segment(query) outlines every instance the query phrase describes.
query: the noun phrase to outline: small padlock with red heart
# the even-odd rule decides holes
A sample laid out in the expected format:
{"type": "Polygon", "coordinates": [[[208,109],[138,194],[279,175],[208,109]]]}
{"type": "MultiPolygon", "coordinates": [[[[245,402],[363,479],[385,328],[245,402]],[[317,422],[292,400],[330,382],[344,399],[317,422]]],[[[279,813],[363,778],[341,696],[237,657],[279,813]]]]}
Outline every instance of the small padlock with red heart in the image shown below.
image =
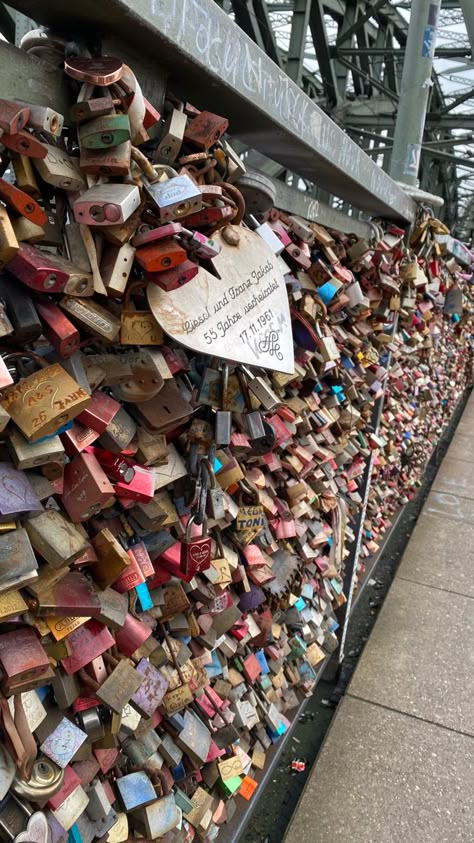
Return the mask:
{"type": "Polygon", "coordinates": [[[191,529],[195,519],[194,515],[189,518],[187,523],[185,539],[181,546],[180,570],[185,576],[190,579],[196,574],[200,573],[210,568],[211,564],[211,539],[207,534],[207,519],[204,515],[201,537],[191,537],[191,529]]]}

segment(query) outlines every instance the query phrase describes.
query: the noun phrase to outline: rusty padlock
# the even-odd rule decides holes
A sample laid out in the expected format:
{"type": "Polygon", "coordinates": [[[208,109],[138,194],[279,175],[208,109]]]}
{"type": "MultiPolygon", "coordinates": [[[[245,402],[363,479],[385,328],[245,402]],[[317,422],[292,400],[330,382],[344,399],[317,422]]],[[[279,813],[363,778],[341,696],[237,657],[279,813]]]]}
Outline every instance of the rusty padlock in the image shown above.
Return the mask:
{"type": "Polygon", "coordinates": [[[121,314],[120,342],[124,345],[161,345],[163,342],[163,332],[150,310],[132,310],[131,305],[132,294],[144,289],[143,282],[139,281],[131,284],[127,289],[121,314]]]}

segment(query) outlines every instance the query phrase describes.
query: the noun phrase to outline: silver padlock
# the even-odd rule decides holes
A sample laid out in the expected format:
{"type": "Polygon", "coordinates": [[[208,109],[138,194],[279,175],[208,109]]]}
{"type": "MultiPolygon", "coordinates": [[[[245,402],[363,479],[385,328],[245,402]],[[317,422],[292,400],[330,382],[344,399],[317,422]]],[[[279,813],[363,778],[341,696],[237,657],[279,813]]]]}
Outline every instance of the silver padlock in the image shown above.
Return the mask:
{"type": "Polygon", "coordinates": [[[251,371],[245,366],[241,366],[241,368],[248,380],[248,389],[256,396],[266,411],[271,411],[280,406],[281,402],[277,395],[275,393],[262,377],[253,375],[251,371]]]}
{"type": "MultiPolygon", "coordinates": [[[[170,176],[166,181],[149,182],[144,184],[144,192],[158,210],[161,221],[166,222],[183,218],[192,213],[201,210],[203,203],[202,194],[198,185],[186,174],[180,176],[170,167],[162,167],[163,172],[170,176]]],[[[159,177],[159,171],[156,176],[159,177]]],[[[158,172],[160,168],[156,168],[158,172]]]]}

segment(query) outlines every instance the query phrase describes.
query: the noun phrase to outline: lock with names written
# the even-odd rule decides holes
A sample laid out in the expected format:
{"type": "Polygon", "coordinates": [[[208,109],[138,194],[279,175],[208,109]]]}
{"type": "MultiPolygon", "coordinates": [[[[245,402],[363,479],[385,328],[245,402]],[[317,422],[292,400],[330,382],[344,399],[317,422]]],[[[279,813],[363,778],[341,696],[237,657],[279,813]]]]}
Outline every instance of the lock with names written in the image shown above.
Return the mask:
{"type": "Polygon", "coordinates": [[[192,529],[195,517],[191,515],[186,526],[186,532],[185,539],[181,546],[181,556],[180,567],[182,572],[187,578],[191,578],[197,573],[204,571],[210,567],[211,545],[211,540],[207,533],[207,519],[205,516],[202,523],[202,534],[200,537],[196,536],[192,536],[192,529]]]}
{"type": "MultiPolygon", "coordinates": [[[[429,439],[439,435],[469,379],[472,294],[456,264],[442,256],[439,222],[421,214],[408,247],[393,223],[375,227],[363,238],[336,232],[271,207],[274,194],[262,176],[249,174],[225,137],[227,119],[166,94],[163,116],[144,97],[132,69],[115,57],[72,55],[68,45],[65,68],[79,97],[67,119],[66,146],[57,141],[60,109],[0,103],[0,128],[10,137],[3,149],[14,185],[0,179],[0,262],[9,263],[0,280],[2,360],[0,375],[2,437],[0,515],[0,682],[12,710],[5,750],[13,765],[7,814],[18,833],[27,834],[27,813],[10,811],[12,797],[42,807],[52,841],[108,839],[120,843],[135,836],[212,839],[240,801],[251,797],[271,744],[283,739],[302,699],[311,693],[324,660],[334,651],[345,598],[342,583],[352,561],[346,550],[355,541],[368,459],[374,470],[357,566],[361,579],[396,509],[413,494],[429,455],[429,439]],[[150,344],[135,326],[146,311],[158,322],[157,345],[150,344]],[[18,760],[22,769],[43,763],[52,766],[29,783],[14,775],[18,760]],[[377,431],[369,423],[383,391],[386,399],[377,431]],[[417,264],[416,273],[400,287],[401,262],[417,264]],[[78,278],[87,278],[87,290],[70,289],[78,278]],[[45,420],[31,428],[38,404],[45,420]],[[58,789],[43,802],[47,789],[62,778],[58,789]],[[221,414],[216,437],[214,412],[221,414]]],[[[55,56],[66,45],[54,35],[55,56]]],[[[42,45],[54,37],[41,33],[42,45]]]]}

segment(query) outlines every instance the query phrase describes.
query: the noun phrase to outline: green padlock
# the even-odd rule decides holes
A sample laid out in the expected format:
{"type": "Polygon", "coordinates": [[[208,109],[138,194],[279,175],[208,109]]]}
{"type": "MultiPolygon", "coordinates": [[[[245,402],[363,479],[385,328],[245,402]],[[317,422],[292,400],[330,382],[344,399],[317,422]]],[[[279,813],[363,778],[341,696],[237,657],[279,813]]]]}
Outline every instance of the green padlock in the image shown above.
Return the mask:
{"type": "Polygon", "coordinates": [[[112,114],[95,118],[82,124],[78,128],[79,141],[82,147],[89,149],[105,149],[117,146],[125,142],[130,139],[130,125],[128,116],[124,114],[112,114]]]}

